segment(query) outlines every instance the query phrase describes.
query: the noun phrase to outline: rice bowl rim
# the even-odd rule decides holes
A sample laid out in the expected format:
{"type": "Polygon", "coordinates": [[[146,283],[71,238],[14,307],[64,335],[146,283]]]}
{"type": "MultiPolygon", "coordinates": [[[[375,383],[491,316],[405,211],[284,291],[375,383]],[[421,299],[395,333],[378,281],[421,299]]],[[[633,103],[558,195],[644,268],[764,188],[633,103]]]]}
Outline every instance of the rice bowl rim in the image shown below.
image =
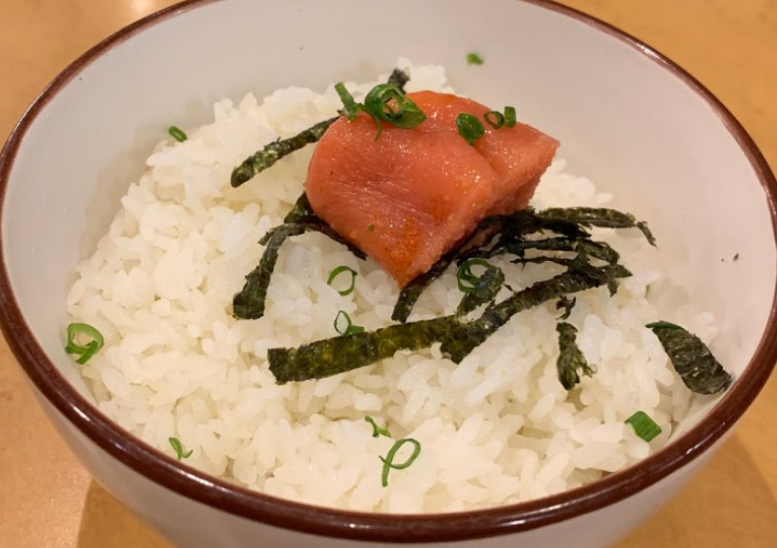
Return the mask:
{"type": "MultiPolygon", "coordinates": [[[[590,484],[537,500],[479,510],[440,514],[382,514],[341,510],[282,499],[228,483],[179,462],[124,431],[78,393],[46,355],[25,320],[12,289],[5,260],[2,219],[11,170],[26,133],[48,102],[86,67],[115,46],[154,25],[187,11],[224,0],[187,0],[150,15],[123,28],[94,46],[57,75],[31,104],[12,131],[0,155],[0,326],[19,364],[40,393],[85,436],[119,462],[164,488],[216,509],[257,522],[302,533],[364,541],[402,543],[425,543],[483,538],[527,531],[559,522],[612,505],[651,486],[703,454],[731,428],[759,394],[777,361],[777,290],[767,324],[757,348],[746,369],[711,412],[702,421],[666,447],[633,465],[590,484]]],[[[635,49],[677,77],[711,107],[747,157],[764,190],[768,202],[774,234],[777,243],[777,180],[755,142],[729,110],[703,85],[674,62],[645,43],[603,21],[550,0],[516,0],[567,16],[606,34],[635,49]]]]}

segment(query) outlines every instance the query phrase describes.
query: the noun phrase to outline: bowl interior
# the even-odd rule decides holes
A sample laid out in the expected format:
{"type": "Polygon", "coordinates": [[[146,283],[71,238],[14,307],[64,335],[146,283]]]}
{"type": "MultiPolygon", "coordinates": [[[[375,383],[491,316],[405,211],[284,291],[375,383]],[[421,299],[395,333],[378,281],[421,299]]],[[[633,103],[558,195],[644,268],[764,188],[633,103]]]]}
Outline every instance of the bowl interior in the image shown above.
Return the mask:
{"type": "Polygon", "coordinates": [[[387,22],[382,4],[353,0],[262,2],[235,0],[210,2],[171,18],[163,18],[112,47],[59,82],[18,134],[22,141],[13,149],[2,215],[3,251],[12,289],[27,324],[49,358],[81,393],[87,394],[71,359],[63,351],[66,294],[75,264],[91,252],[119,207],[120,196],[144,169],[143,161],[171,124],[192,128],[212,117],[211,104],[225,96],[238,101],[249,90],[261,97],[280,87],[295,85],[320,89],[338,80],[370,80],[390,70],[398,56],[445,66],[454,88],[491,106],[515,105],[521,119],[560,139],[569,170],[589,177],[617,197],[616,203],[650,222],[659,242],[666,274],[686,286],[698,307],[713,313],[721,330],[713,349],[725,366],[741,376],[762,339],[774,298],[777,259],[770,205],[756,169],[724,121],[691,85],[654,58],[621,39],[546,6],[514,0],[457,2],[396,0],[390,10],[399,15],[387,22]],[[482,66],[467,66],[465,56],[470,51],[478,51],[486,61],[482,66]]]}

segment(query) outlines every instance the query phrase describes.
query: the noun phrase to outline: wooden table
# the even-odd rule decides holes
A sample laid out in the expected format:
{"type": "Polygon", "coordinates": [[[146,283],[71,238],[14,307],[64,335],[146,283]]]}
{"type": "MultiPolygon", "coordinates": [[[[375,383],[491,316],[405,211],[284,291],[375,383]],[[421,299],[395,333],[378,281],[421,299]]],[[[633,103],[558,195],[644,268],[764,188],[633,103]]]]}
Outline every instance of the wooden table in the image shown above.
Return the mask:
{"type": "MultiPolygon", "coordinates": [[[[5,343],[0,341],[0,546],[9,548],[163,548],[168,546],[91,480],[90,476],[68,451],[37,407],[5,343]]],[[[735,114],[754,137],[772,166],[777,167],[777,0],[561,0],[565,4],[588,12],[633,34],[673,58],[708,86],[735,114]]],[[[735,435],[700,475],[666,509],[621,544],[618,548],[691,547],[718,548],[764,548],[777,546],[777,430],[773,421],[777,414],[777,375],[741,422],[735,435]]],[[[25,108],[51,78],[94,43],[136,19],[174,3],[170,0],[0,0],[0,136],[6,136],[25,108]]]]}

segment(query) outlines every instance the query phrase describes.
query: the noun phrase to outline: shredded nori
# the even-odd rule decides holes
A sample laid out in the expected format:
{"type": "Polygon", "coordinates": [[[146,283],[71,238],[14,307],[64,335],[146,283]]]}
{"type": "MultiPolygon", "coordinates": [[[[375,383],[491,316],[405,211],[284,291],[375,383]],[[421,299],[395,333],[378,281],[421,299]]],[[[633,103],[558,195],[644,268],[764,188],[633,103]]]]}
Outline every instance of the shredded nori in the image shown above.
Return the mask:
{"type": "Polygon", "coordinates": [[[494,300],[502,287],[505,279],[504,273],[497,267],[489,266],[486,270],[480,277],[471,290],[465,293],[455,313],[459,316],[467,315],[478,307],[494,300]]]}
{"type": "Polygon", "coordinates": [[[707,395],[715,394],[727,388],[732,382],[732,377],[723,367],[712,354],[710,350],[699,338],[678,325],[662,321],[658,321],[647,325],[659,339],[672,364],[686,386],[695,393],[707,395]]]}
{"type": "Polygon", "coordinates": [[[283,221],[285,223],[291,223],[315,220],[321,221],[315,214],[310,204],[306,194],[303,192],[296,202],[291,211],[286,216],[283,221]]]}
{"type": "Polygon", "coordinates": [[[231,178],[231,187],[238,187],[245,183],[262,171],[269,168],[282,158],[309,144],[317,142],[334,122],[340,118],[337,116],[318,123],[295,136],[287,139],[274,141],[246,159],[241,165],[234,169],[231,178]]]}
{"type": "Polygon", "coordinates": [[[538,282],[528,288],[518,292],[500,303],[490,305],[479,319],[466,323],[460,322],[456,316],[450,316],[404,324],[397,324],[375,331],[351,334],[319,341],[293,348],[275,348],[268,351],[269,364],[278,384],[322,378],[353,370],[391,357],[399,350],[417,350],[431,346],[434,342],[441,342],[442,353],[458,364],[471,352],[514,315],[550,300],[559,298],[563,295],[597,287],[611,279],[629,276],[630,272],[620,265],[608,265],[597,269],[598,275],[571,270],[544,281],[538,282]]]}
{"type": "Polygon", "coordinates": [[[645,222],[641,221],[637,221],[633,215],[606,208],[595,208],[578,207],[574,208],[550,208],[539,213],[543,218],[557,220],[563,220],[579,224],[583,226],[593,226],[607,228],[636,228],[640,230],[651,245],[656,246],[656,242],[654,237],[645,222]]]}
{"type": "MultiPolygon", "coordinates": [[[[279,248],[288,238],[312,231],[317,231],[346,246],[360,259],[365,259],[364,253],[354,247],[337,233],[326,223],[314,216],[306,216],[304,221],[286,223],[268,231],[259,243],[266,246],[258,266],[246,276],[246,282],[242,290],[233,297],[233,313],[236,317],[244,319],[257,319],[262,317],[264,313],[266,295],[272,273],[277,261],[279,248]]],[[[303,200],[304,194],[297,203],[303,200]]]]}
{"type": "Polygon", "coordinates": [[[387,81],[388,85],[394,85],[398,87],[402,93],[405,93],[405,85],[409,82],[410,78],[407,72],[401,69],[395,68],[392,72],[387,81]]]}
{"type": "Polygon", "coordinates": [[[559,356],[557,360],[557,368],[559,380],[566,390],[572,390],[581,380],[580,375],[586,375],[591,376],[595,370],[588,363],[585,357],[576,342],[577,329],[569,323],[563,322],[559,322],[556,327],[559,337],[559,356]]]}
{"type": "Polygon", "coordinates": [[[392,314],[393,321],[405,322],[422,292],[454,262],[460,264],[471,258],[488,258],[507,253],[523,258],[527,250],[558,252],[572,252],[616,265],[620,255],[608,244],[590,239],[590,235],[584,227],[594,226],[616,228],[640,228],[651,244],[655,242],[645,223],[636,221],[632,215],[605,208],[555,208],[537,212],[529,207],[509,215],[492,216],[482,220],[470,235],[435,263],[430,270],[414,279],[402,289],[392,314]],[[542,233],[551,233],[559,236],[533,240],[526,237],[542,233]]]}
{"type": "Polygon", "coordinates": [[[589,270],[572,269],[547,280],[538,282],[527,288],[512,295],[500,303],[489,306],[478,320],[462,325],[457,334],[442,341],[441,351],[455,363],[460,363],[467,355],[507,322],[513,315],[566,295],[612,283],[617,279],[630,276],[630,272],[621,265],[607,265],[603,267],[593,267],[589,270]]]}
{"type": "Polygon", "coordinates": [[[556,305],[556,309],[559,310],[564,309],[564,313],[557,319],[564,320],[568,319],[571,314],[573,309],[576,304],[576,298],[569,299],[565,294],[557,301],[556,305]]]}
{"type": "MultiPolygon", "coordinates": [[[[325,132],[341,116],[337,116],[318,123],[294,136],[283,140],[279,139],[247,158],[241,165],[234,169],[231,178],[231,187],[238,187],[245,183],[262,171],[266,170],[282,158],[308,145],[319,141],[325,132]]],[[[387,83],[397,85],[403,93],[404,87],[409,80],[409,76],[404,70],[394,69],[389,78],[387,83]]]]}

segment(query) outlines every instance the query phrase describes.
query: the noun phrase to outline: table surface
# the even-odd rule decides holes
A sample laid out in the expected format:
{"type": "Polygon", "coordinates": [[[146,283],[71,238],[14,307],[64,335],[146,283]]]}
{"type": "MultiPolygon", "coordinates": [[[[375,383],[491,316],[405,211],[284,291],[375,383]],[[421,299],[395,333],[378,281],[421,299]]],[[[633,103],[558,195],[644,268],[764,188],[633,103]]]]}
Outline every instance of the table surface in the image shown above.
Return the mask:
{"type": "MultiPolygon", "coordinates": [[[[4,341],[0,341],[0,546],[19,548],[171,548],[93,481],[60,440],[39,409],[4,341]]],[[[691,72],[728,106],[759,144],[771,166],[777,166],[777,0],[561,0],[565,3],[619,27],[657,48],[691,72]]],[[[738,427],[735,434],[712,461],[668,507],[628,538],[617,548],[651,548],[656,546],[722,548],[731,546],[758,548],[775,546],[777,535],[777,431],[771,420],[777,413],[777,376],[773,377],[738,427]]],[[[176,2],[169,0],[1,0],[0,5],[0,69],[5,76],[0,91],[0,136],[6,136],[29,104],[50,79],[93,44],[131,22],[176,2]]]]}

